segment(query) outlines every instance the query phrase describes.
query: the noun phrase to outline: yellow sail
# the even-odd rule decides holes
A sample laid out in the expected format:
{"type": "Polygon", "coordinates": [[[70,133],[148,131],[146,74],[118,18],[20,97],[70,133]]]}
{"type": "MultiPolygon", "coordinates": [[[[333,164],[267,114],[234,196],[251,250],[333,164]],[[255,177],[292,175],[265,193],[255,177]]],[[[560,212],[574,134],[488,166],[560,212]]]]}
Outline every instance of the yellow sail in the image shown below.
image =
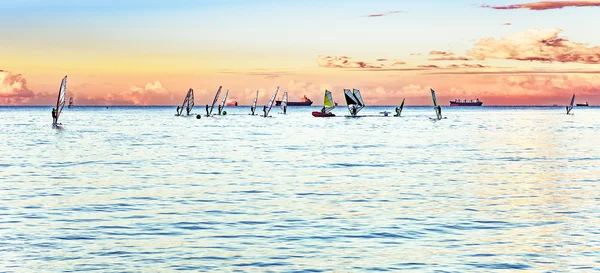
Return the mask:
{"type": "Polygon", "coordinates": [[[326,90],[325,92],[324,99],[324,106],[326,109],[330,111],[331,110],[334,108],[334,105],[332,97],[331,92],[326,90]]]}

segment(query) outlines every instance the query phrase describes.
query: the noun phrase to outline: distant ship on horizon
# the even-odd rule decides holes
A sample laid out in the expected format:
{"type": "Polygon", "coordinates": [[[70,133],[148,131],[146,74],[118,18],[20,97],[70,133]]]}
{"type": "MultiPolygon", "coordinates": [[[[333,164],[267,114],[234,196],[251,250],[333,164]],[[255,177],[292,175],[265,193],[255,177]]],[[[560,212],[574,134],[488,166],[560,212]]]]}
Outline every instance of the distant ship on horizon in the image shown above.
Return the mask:
{"type": "Polygon", "coordinates": [[[577,103],[576,106],[589,106],[588,102],[587,101],[584,103],[577,103]]]}
{"type": "Polygon", "coordinates": [[[450,101],[450,106],[482,106],[483,102],[479,100],[479,98],[475,99],[477,100],[473,100],[467,101],[466,99],[464,100],[454,99],[456,100],[450,101]]]}
{"type": "MultiPolygon", "coordinates": [[[[304,95],[300,102],[289,101],[287,102],[287,106],[311,106],[313,102],[308,98],[304,95]]],[[[282,101],[280,100],[276,100],[276,106],[280,106],[282,101]]]]}

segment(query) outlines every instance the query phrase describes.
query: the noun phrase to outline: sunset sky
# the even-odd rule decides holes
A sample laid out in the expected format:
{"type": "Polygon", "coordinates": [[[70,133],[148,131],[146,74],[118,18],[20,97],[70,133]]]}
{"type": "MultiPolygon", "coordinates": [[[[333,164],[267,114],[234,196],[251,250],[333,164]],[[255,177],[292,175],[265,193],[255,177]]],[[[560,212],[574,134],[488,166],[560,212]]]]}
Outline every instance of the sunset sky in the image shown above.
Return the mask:
{"type": "Polygon", "coordinates": [[[324,89],[332,90],[334,99],[343,104],[343,88],[359,88],[367,105],[396,105],[405,97],[408,105],[430,105],[429,88],[435,89],[439,100],[446,106],[449,99],[482,99],[485,105],[567,105],[573,92],[577,94],[576,102],[588,101],[592,105],[600,105],[600,37],[596,28],[600,25],[600,0],[531,2],[494,0],[478,1],[397,1],[307,0],[303,1],[103,0],[20,0],[0,3],[0,105],[49,105],[54,104],[62,76],[68,75],[67,96],[72,96],[77,105],[173,105],[181,103],[188,89],[194,88],[197,106],[209,103],[221,84],[239,104],[250,104],[256,91],[260,90],[259,104],[265,104],[277,86],[289,92],[290,100],[299,100],[304,94],[321,106],[324,89]]]}

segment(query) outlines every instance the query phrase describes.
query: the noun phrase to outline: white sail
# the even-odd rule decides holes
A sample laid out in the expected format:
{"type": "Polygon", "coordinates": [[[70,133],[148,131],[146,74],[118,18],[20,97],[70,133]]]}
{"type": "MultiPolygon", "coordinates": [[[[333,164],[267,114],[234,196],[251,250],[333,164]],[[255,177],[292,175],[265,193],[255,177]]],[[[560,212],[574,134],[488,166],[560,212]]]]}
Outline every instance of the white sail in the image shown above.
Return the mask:
{"type": "Polygon", "coordinates": [[[58,123],[58,120],[61,113],[64,107],[65,102],[65,98],[66,86],[67,76],[65,76],[62,81],[59,89],[57,101],[55,118],[55,123],[58,123]]]}
{"type": "Polygon", "coordinates": [[[212,109],[213,111],[214,106],[218,99],[222,88],[222,86],[220,86],[217,92],[210,108],[210,110],[207,114],[207,116],[210,116],[212,113],[212,109]]]}
{"type": "Polygon", "coordinates": [[[567,108],[567,114],[569,114],[571,110],[572,110],[574,106],[575,94],[573,94],[572,99],[569,106],[567,108]]]}
{"type": "Polygon", "coordinates": [[[279,87],[278,86],[275,92],[269,101],[267,105],[264,113],[264,117],[267,117],[271,109],[274,102],[279,89],[279,87]]]}
{"type": "Polygon", "coordinates": [[[228,90],[227,89],[220,105],[219,106],[219,113],[217,114],[221,115],[225,105],[228,94],[228,90]]]}
{"type": "Polygon", "coordinates": [[[354,95],[358,102],[359,108],[358,107],[357,112],[361,110],[361,109],[365,107],[365,105],[359,90],[355,89],[353,89],[353,95],[354,95]]]}
{"type": "Polygon", "coordinates": [[[193,90],[194,89],[190,88],[187,93],[182,105],[179,110],[178,115],[180,115],[182,114],[184,109],[186,110],[186,114],[189,115],[194,105],[194,97],[193,90]]]}
{"type": "Polygon", "coordinates": [[[254,115],[255,113],[257,103],[259,92],[258,90],[257,90],[255,98],[251,107],[251,114],[254,115]]]}
{"type": "Polygon", "coordinates": [[[287,107],[288,97],[288,95],[287,90],[286,93],[285,91],[280,105],[281,109],[285,111],[285,109],[283,108],[287,107]]]}
{"type": "Polygon", "coordinates": [[[436,112],[436,116],[438,120],[442,119],[441,108],[437,103],[437,98],[436,100],[435,92],[434,90],[430,88],[431,92],[431,94],[435,111],[436,112]]]}

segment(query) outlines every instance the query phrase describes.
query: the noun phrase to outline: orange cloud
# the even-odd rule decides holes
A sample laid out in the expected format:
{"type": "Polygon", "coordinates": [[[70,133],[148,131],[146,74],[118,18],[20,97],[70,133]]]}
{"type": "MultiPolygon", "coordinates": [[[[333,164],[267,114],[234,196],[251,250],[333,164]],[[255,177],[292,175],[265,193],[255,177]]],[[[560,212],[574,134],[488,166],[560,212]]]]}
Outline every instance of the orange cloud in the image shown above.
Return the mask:
{"type": "Polygon", "coordinates": [[[25,78],[20,74],[14,74],[10,72],[6,71],[0,70],[0,104],[5,105],[12,105],[25,103],[30,101],[35,95],[35,93],[27,87],[27,82],[25,78]]]}
{"type": "Polygon", "coordinates": [[[590,0],[586,1],[546,1],[534,2],[522,4],[517,4],[502,6],[497,6],[483,5],[480,7],[486,8],[507,10],[510,9],[521,9],[538,10],[561,9],[565,7],[587,7],[600,6],[600,1],[596,0],[590,0]]]}
{"type": "Polygon", "coordinates": [[[470,58],[459,56],[454,55],[453,53],[442,51],[437,51],[433,50],[435,51],[430,51],[429,56],[429,60],[434,61],[467,61],[471,60],[470,58]]]}
{"type": "Polygon", "coordinates": [[[439,66],[433,65],[419,65],[416,67],[420,68],[429,69],[433,69],[440,68],[439,66]]]}
{"type": "Polygon", "coordinates": [[[403,12],[403,11],[398,10],[398,11],[385,12],[385,13],[372,14],[365,16],[362,17],[380,17],[388,15],[395,14],[403,12]]]}
{"type": "Polygon", "coordinates": [[[359,61],[351,61],[349,57],[345,56],[317,56],[317,62],[320,67],[329,68],[380,68],[383,66],[378,64],[376,65],[369,64],[365,62],[359,61]]]}
{"type": "Polygon", "coordinates": [[[499,40],[489,37],[481,40],[466,54],[481,60],[488,58],[495,59],[504,59],[528,61],[556,62],[569,63],[600,64],[600,46],[594,47],[586,47],[588,44],[572,42],[566,39],[558,37],[562,29],[551,29],[541,30],[533,29],[528,31],[509,35],[499,40]]]}
{"type": "Polygon", "coordinates": [[[392,66],[401,65],[403,65],[407,63],[402,61],[401,61],[397,61],[393,63],[392,66]]]}

